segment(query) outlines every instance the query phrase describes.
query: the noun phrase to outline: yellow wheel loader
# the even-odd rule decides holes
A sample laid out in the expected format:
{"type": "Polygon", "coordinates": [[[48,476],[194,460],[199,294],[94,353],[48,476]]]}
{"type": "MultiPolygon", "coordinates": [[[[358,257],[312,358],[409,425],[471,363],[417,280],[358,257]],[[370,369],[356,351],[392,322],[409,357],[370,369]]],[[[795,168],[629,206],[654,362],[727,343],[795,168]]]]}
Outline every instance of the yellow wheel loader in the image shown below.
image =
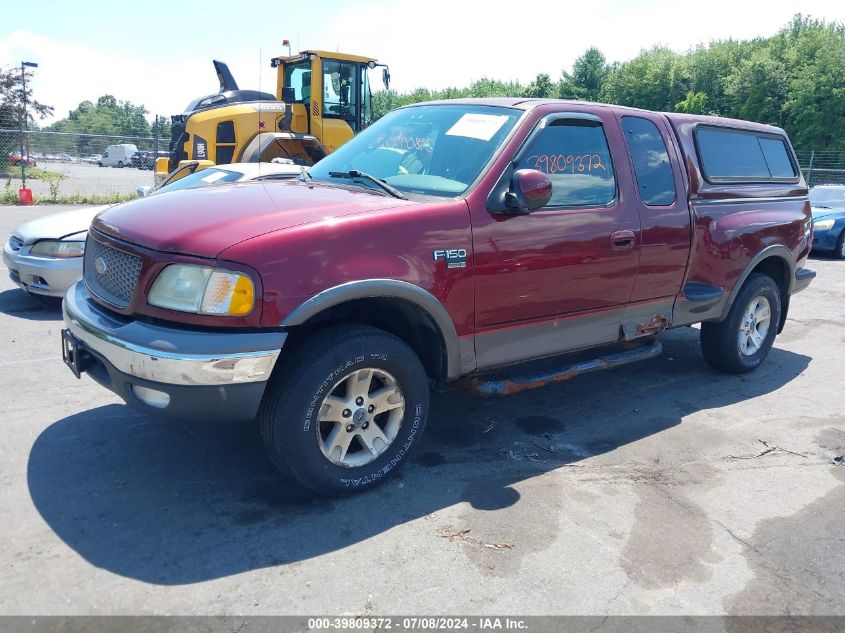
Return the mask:
{"type": "Polygon", "coordinates": [[[156,184],[185,161],[199,161],[200,168],[216,164],[267,161],[278,159],[308,166],[333,151],[372,121],[372,99],[368,71],[380,67],[385,88],[389,87],[390,74],[387,66],[371,58],[309,49],[293,56],[274,57],[270,62],[277,74],[276,94],[240,89],[226,64],[213,60],[220,86],[219,93],[199,98],[189,104],[184,113],[172,116],[169,156],[156,160],[156,184]]]}

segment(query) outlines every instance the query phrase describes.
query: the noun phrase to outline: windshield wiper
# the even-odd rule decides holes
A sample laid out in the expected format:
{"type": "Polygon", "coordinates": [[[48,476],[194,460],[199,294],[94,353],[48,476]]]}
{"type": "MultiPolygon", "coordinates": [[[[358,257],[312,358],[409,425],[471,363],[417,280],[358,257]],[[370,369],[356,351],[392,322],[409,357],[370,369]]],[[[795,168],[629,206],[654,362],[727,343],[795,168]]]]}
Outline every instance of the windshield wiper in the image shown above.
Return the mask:
{"type": "Polygon", "coordinates": [[[355,169],[344,172],[340,171],[329,172],[329,176],[335,178],[358,179],[363,179],[373,183],[381,189],[394,197],[404,200],[408,199],[405,195],[384,181],[364,172],[355,169]]]}
{"type": "Polygon", "coordinates": [[[812,206],[816,208],[827,209],[832,209],[832,207],[826,205],[814,204],[811,203],[811,207],[812,206]]]}

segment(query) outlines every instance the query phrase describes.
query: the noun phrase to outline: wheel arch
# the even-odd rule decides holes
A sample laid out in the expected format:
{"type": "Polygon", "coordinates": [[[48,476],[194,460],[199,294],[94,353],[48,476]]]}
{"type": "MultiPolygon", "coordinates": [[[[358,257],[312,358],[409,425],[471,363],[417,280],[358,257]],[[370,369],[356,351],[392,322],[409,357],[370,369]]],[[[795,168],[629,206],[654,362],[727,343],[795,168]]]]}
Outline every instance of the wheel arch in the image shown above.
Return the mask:
{"type": "Polygon", "coordinates": [[[784,245],[771,245],[761,251],[748,263],[735,284],[723,308],[720,320],[725,320],[738,294],[748,278],[753,273],[762,273],[773,279],[777,284],[781,292],[781,299],[786,307],[788,303],[795,277],[795,265],[792,252],[784,245]]]}
{"type": "Polygon", "coordinates": [[[345,283],[322,291],[293,310],[281,323],[284,328],[312,327],[339,321],[349,321],[374,325],[398,336],[411,346],[421,359],[428,373],[437,380],[449,381],[461,376],[461,358],[458,337],[450,315],[441,302],[428,291],[411,283],[392,279],[370,279],[345,283]],[[432,346],[435,336],[439,345],[432,346]]]}

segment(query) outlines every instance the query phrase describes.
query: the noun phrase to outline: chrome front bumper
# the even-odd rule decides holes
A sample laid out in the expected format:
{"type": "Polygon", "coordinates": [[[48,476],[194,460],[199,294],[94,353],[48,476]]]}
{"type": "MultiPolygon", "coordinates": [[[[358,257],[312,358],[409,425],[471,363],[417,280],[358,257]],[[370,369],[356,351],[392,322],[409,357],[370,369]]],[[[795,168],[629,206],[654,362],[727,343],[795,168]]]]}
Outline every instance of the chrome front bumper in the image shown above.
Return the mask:
{"type": "MultiPolygon", "coordinates": [[[[207,421],[246,420],[254,417],[262,400],[264,390],[288,334],[280,330],[256,331],[185,329],[129,319],[105,310],[93,301],[80,279],[68,291],[62,304],[66,327],[73,340],[73,362],[68,364],[76,374],[85,373],[139,410],[176,419],[202,419],[207,421]]],[[[62,343],[67,362],[67,345],[64,334],[62,343]]]]}
{"type": "Polygon", "coordinates": [[[64,322],[71,333],[89,349],[104,357],[120,372],[144,380],[173,385],[216,385],[265,381],[269,378],[287,335],[281,331],[249,333],[176,329],[118,317],[103,310],[92,301],[80,280],[68,290],[63,303],[64,322]]]}

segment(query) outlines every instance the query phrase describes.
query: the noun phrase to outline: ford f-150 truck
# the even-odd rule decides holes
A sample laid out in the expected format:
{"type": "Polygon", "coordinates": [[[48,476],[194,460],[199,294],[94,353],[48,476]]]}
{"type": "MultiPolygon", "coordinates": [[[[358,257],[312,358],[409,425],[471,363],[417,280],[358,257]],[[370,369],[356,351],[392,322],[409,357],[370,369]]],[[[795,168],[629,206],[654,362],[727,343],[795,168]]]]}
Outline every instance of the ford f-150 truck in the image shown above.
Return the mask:
{"type": "Polygon", "coordinates": [[[63,356],[78,377],[82,371],[140,410],[168,417],[259,421],[268,455],[292,480],[318,493],[335,494],[367,490],[403,463],[419,440],[428,417],[430,387],[456,385],[485,394],[507,393],[657,354],[660,330],[700,323],[703,358],[722,372],[750,372],[764,360],[785,322],[791,296],[808,285],[815,274],[804,267],[813,240],[807,190],[787,135],[779,128],[734,120],[556,100],[485,99],[426,103],[394,110],[293,182],[235,184],[155,196],[110,208],[93,220],[85,250],[84,275],[64,297],[63,356]],[[526,361],[560,355],[560,370],[538,376],[526,375],[526,361]]]}

